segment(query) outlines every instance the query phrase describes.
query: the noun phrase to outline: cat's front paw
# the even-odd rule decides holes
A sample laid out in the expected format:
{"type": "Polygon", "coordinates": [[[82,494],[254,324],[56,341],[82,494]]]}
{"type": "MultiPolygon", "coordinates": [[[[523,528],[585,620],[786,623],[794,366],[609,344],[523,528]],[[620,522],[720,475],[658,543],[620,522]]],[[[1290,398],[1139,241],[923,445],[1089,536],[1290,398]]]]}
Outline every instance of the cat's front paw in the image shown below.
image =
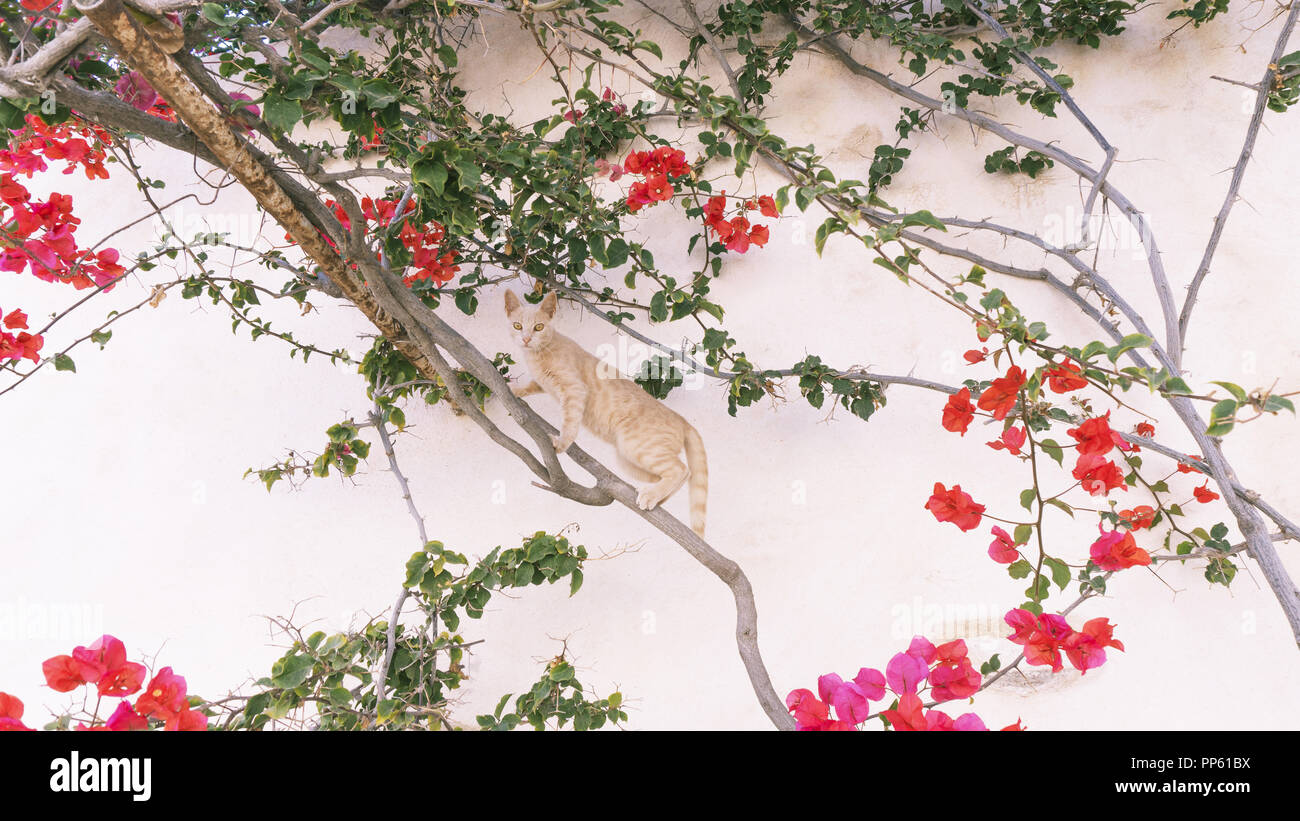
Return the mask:
{"type": "Polygon", "coordinates": [[[572,443],[572,441],[565,441],[561,436],[552,436],[552,443],[557,454],[562,454],[567,451],[567,450],[572,443]]]}
{"type": "Polygon", "coordinates": [[[650,510],[657,506],[661,500],[657,498],[651,487],[647,487],[639,491],[637,498],[637,506],[643,510],[650,510]]]}

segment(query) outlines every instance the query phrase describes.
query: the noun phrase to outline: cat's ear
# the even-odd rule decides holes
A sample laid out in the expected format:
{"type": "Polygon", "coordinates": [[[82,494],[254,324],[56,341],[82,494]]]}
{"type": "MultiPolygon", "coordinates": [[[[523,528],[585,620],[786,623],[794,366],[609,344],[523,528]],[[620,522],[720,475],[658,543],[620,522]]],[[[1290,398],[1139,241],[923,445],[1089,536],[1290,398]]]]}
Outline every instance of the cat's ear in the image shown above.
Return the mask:
{"type": "Polygon", "coordinates": [[[507,316],[512,315],[520,306],[520,301],[517,295],[512,290],[506,290],[504,298],[504,303],[507,316]]]}
{"type": "Polygon", "coordinates": [[[555,291],[551,291],[544,297],[539,306],[540,312],[549,318],[553,318],[555,314],[557,305],[557,295],[555,291]]]}

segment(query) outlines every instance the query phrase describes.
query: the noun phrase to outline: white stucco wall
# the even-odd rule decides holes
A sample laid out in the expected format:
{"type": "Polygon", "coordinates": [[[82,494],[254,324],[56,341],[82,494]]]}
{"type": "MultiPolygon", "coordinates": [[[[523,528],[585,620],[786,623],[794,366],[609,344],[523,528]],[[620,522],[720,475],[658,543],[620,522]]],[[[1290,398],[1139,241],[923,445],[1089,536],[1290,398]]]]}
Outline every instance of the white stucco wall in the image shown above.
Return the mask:
{"type": "MultiPolygon", "coordinates": [[[[271,645],[264,615],[288,615],[330,632],[389,608],[418,537],[378,451],[356,480],[312,480],[296,491],[240,479],[246,467],[270,465],[288,449],[319,450],[328,425],[367,411],[360,375],[315,357],[305,367],[274,340],[232,335],[226,310],[173,296],[119,324],[107,349],[78,348],[76,375],[47,371],[0,401],[4,439],[4,568],[0,578],[0,689],[25,699],[30,724],[66,699],[41,686],[40,661],[108,632],[187,677],[192,691],[214,697],[266,671],[282,650],[271,645]],[[84,615],[81,629],[64,630],[48,620],[84,615]]],[[[761,644],[778,694],[815,685],[818,674],[880,667],[918,631],[935,640],[966,636],[975,656],[1015,656],[1000,615],[1022,600],[1022,587],[986,558],[987,526],[964,535],[922,509],[934,482],[959,483],[994,514],[1013,516],[1028,473],[982,444],[994,435],[976,426],[963,439],[939,429],[940,395],[896,386],[872,422],[809,408],[790,385],[790,401],[726,414],[722,385],[704,382],[669,399],[702,432],[710,458],[709,541],[747,571],[758,599],[761,644]]],[[[586,509],[534,488],[520,463],[446,408],[411,407],[397,451],[433,537],[471,556],[576,522],[589,552],[634,550],[588,566],[581,594],[541,587],[494,599],[483,621],[463,624],[466,637],[487,639],[474,655],[457,717],[467,722],[533,681],[563,637],[584,681],[627,696],[632,728],[765,728],[733,644],[734,611],[726,588],[673,544],[622,508],[586,509]]],[[[1208,588],[1199,565],[1130,570],[1112,579],[1109,596],[1083,605],[1071,621],[1107,615],[1127,647],[1098,671],[1006,677],[973,707],[993,727],[1021,719],[1031,728],[1300,728],[1300,657],[1275,600],[1250,562],[1230,590],[1208,588]],[[1239,709],[1242,692],[1261,709],[1239,709]]],[[[1076,98],[1121,152],[1111,177],[1151,218],[1178,296],[1195,269],[1245,132],[1249,91],[1208,78],[1258,79],[1277,23],[1249,37],[1258,8],[1240,3],[1227,20],[1182,32],[1164,48],[1166,3],[1133,16],[1127,33],[1096,50],[1060,45],[1050,54],[1076,81],[1076,98]]],[[[754,362],[782,368],[812,352],[831,363],[956,382],[967,375],[960,353],[975,344],[973,331],[935,301],[874,267],[853,242],[832,241],[819,261],[810,243],[818,218],[789,209],[766,247],[730,261],[714,292],[728,311],[727,326],[754,362]]],[[[1300,379],[1294,230],[1300,113],[1270,114],[1192,325],[1185,364],[1189,377],[1295,389],[1300,379]]],[[[897,207],[994,219],[1044,233],[1076,219],[1086,192],[1059,166],[1035,180],[984,175],[981,158],[1003,143],[941,117],[938,131],[913,141],[914,157],[887,196],[897,207]]],[[[864,178],[874,145],[891,140],[897,102],[820,56],[803,54],[774,91],[774,125],[794,142],[815,142],[845,177],[864,178]]],[[[1300,514],[1294,418],[1266,418],[1232,433],[1225,449],[1244,482],[1293,516],[1300,514]]],[[[554,95],[533,72],[539,57],[516,30],[489,22],[490,50],[463,61],[478,102],[534,114],[554,95]]],[[[76,195],[83,243],[141,214],[132,182],[119,169],[108,183],[46,176],[37,182],[76,195]]],[[[317,346],[365,349],[357,334],[372,330],[357,311],[318,297],[309,319],[273,305],[264,314],[317,346]]],[[[1061,339],[1080,344],[1099,335],[1057,297],[991,277],[1061,339]]],[[[688,266],[681,213],[660,207],[635,224],[666,270],[688,266]]],[[[1049,123],[1010,102],[987,110],[1097,162],[1096,148],[1065,113],[1049,123]]],[[[4,274],[0,306],[40,317],[67,304],[71,291],[4,274]]],[[[1158,316],[1142,260],[1124,248],[1102,251],[1110,279],[1151,317],[1158,316]]],[[[448,305],[442,313],[489,354],[509,346],[495,297],[471,319],[448,305]]],[[[1079,561],[1095,536],[1095,520],[1050,520],[1052,552],[1079,561]]],[[[152,171],[172,181],[163,198],[206,191],[189,183],[190,159],[155,150],[152,171]]],[[[563,329],[592,349],[616,341],[607,324],[564,308],[563,329]]],[[[148,294],[145,279],[126,284],[85,310],[87,323],[148,294]]],[[[207,211],[214,219],[257,224],[248,199],[228,191],[207,211]]],[[[1172,414],[1136,394],[1131,401],[1158,414],[1160,439],[1196,452],[1172,414]]],[[[144,224],[113,240],[127,254],[145,246],[152,233],[144,224]]],[[[1229,519],[1221,504],[1195,508],[1197,525],[1229,519]]],[[[860,56],[884,71],[893,66],[885,50],[861,46],[860,56]]],[[[1300,573],[1295,544],[1278,545],[1294,576],[1300,573]]],[[[47,353],[66,345],[71,327],[49,337],[47,353]]],[[[653,328],[669,344],[690,328],[653,328]]],[[[537,396],[533,406],[556,419],[554,402],[537,396]]],[[[1133,491],[1118,496],[1124,508],[1148,501],[1133,491]]],[[[1015,263],[1039,265],[1039,256],[1016,249],[1015,263]]],[[[771,193],[778,181],[759,175],[756,192],[771,193]]],[[[585,435],[579,441],[601,457],[612,455],[585,435]]],[[[1190,498],[1192,476],[1170,480],[1190,498]]],[[[1139,418],[1121,409],[1113,415],[1128,428],[1139,418]]],[[[667,504],[684,516],[684,493],[667,504]]]]}

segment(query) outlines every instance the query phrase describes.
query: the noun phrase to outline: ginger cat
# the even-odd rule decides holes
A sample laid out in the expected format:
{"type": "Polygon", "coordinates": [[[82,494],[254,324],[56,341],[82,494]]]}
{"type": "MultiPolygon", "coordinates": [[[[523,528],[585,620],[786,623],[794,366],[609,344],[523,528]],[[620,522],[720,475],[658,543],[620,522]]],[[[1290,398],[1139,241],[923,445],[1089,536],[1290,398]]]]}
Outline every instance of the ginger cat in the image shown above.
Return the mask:
{"type": "Polygon", "coordinates": [[[544,391],[560,402],[563,414],[560,434],[552,440],[557,453],[564,453],[573,442],[581,426],[616,446],[621,466],[636,480],[647,482],[638,492],[637,503],[642,510],[651,510],[678,490],[689,476],[690,520],[692,529],[702,537],[705,523],[707,492],[707,459],[700,435],[687,421],[633,382],[621,376],[552,326],[558,300],[552,291],[535,307],[523,303],[512,291],[505,292],[505,310],[533,379],[511,390],[518,398],[544,391]],[[686,464],[678,456],[685,449],[686,464]]]}

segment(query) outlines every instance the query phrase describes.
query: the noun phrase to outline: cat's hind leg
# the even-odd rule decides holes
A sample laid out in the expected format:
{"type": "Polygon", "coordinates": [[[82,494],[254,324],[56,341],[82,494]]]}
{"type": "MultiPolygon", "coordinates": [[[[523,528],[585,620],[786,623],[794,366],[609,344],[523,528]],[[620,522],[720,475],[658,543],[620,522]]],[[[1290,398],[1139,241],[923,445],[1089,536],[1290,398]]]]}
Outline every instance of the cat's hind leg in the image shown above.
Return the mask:
{"type": "Polygon", "coordinates": [[[678,490],[685,481],[689,473],[687,467],[679,457],[681,443],[666,435],[634,436],[618,436],[617,446],[620,457],[630,462],[643,474],[649,474],[651,481],[640,489],[637,499],[638,508],[650,511],[678,490]]]}

